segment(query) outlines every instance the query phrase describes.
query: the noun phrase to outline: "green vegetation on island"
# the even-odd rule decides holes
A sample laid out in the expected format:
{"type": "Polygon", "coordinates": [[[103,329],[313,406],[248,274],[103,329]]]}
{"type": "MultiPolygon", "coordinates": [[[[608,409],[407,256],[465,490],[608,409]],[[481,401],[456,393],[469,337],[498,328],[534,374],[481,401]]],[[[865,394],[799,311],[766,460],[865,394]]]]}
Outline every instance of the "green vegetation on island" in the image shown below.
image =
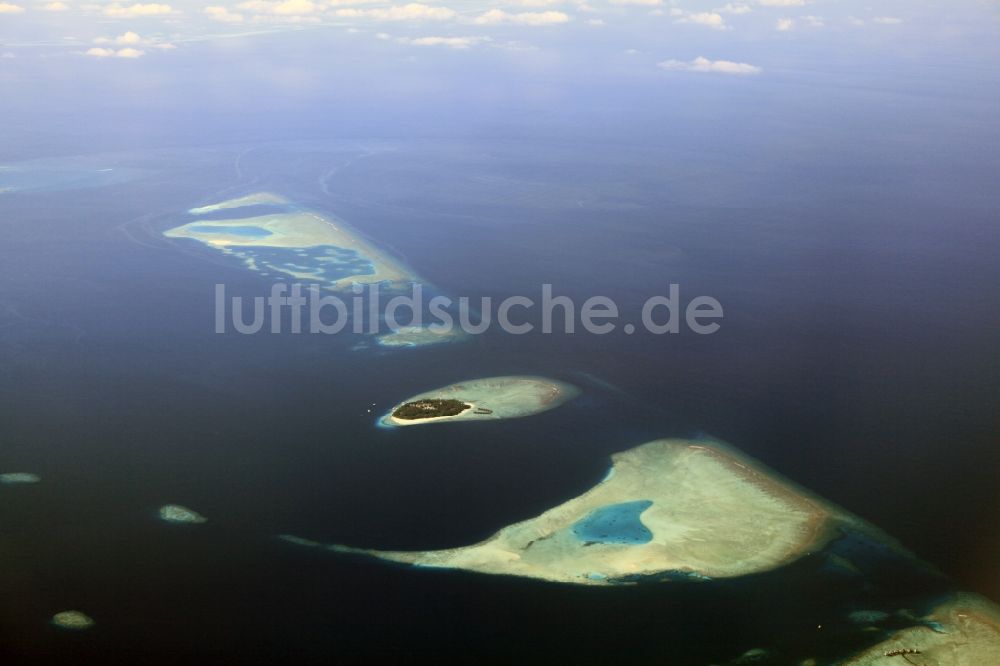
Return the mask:
{"type": "Polygon", "coordinates": [[[462,401],[454,399],[435,399],[431,398],[413,401],[405,403],[392,412],[392,416],[397,419],[412,420],[431,418],[457,416],[472,406],[462,401]]]}

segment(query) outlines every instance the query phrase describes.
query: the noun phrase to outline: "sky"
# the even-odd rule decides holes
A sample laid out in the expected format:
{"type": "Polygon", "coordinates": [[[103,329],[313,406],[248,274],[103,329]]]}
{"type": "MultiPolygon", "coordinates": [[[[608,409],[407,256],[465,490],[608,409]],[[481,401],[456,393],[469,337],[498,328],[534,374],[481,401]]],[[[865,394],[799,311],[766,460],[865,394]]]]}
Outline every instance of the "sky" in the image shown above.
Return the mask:
{"type": "Polygon", "coordinates": [[[577,124],[597,126],[624,117],[656,123],[642,111],[668,107],[679,91],[698,92],[687,100],[712,115],[712,105],[731,104],[797,87],[798,99],[814,99],[817,90],[848,86],[913,92],[922,88],[960,103],[970,95],[987,104],[996,98],[1000,52],[1000,2],[979,0],[930,1],[926,0],[748,0],[741,2],[694,0],[531,0],[386,3],[361,0],[284,0],[124,2],[99,3],[56,0],[0,0],[0,139],[25,141],[34,133],[83,134],[81,117],[91,134],[111,141],[128,133],[133,141],[167,132],[250,133],[305,135],[328,121],[341,124],[345,133],[428,133],[475,125],[548,125],[555,131],[577,124]]]}

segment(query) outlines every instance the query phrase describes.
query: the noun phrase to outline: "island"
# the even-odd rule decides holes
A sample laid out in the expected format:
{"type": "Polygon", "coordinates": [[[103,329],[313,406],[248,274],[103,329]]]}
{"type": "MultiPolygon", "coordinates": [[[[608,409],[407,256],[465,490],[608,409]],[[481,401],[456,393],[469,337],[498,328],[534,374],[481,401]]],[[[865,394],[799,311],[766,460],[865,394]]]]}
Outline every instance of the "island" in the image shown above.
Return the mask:
{"type": "Polygon", "coordinates": [[[431,418],[450,417],[458,415],[473,407],[459,400],[451,399],[424,399],[406,403],[395,409],[392,414],[392,418],[407,421],[431,418]]]}
{"type": "Polygon", "coordinates": [[[95,624],[94,620],[82,612],[74,610],[67,610],[55,614],[51,620],[52,624],[62,629],[73,630],[82,630],[90,628],[95,624]]]}
{"type": "Polygon", "coordinates": [[[612,466],[603,480],[585,493],[527,520],[509,525],[481,543],[442,550],[420,551],[391,551],[330,545],[330,551],[356,553],[420,567],[463,569],[482,573],[512,575],[580,585],[616,585],[663,581],[695,581],[742,576],[772,570],[818,550],[847,532],[864,535],[910,557],[909,553],[875,527],[813,495],[723,443],[712,440],[659,439],[612,456],[612,466]]]}
{"type": "Polygon", "coordinates": [[[0,474],[0,484],[7,484],[11,485],[18,484],[30,484],[37,483],[41,480],[39,476],[32,473],[18,472],[0,474]]]}
{"type": "Polygon", "coordinates": [[[525,417],[553,409],[576,397],[580,390],[569,384],[548,378],[533,376],[498,376],[461,382],[416,395],[396,405],[385,415],[378,420],[378,426],[389,427],[415,425],[435,422],[477,420],[493,420],[525,417]]]}
{"type": "Polygon", "coordinates": [[[437,344],[459,342],[466,338],[470,335],[458,327],[404,326],[377,336],[376,340],[379,345],[386,348],[398,348],[417,347],[437,344]]]}
{"type": "Polygon", "coordinates": [[[859,666],[891,666],[895,664],[918,663],[922,666],[979,666],[987,664],[1000,664],[1000,607],[977,595],[959,592],[934,607],[921,626],[908,627],[895,633],[888,639],[843,662],[845,664],[859,666]]]}
{"type": "Polygon", "coordinates": [[[192,510],[180,505],[170,504],[162,506],[159,510],[159,517],[166,522],[177,523],[190,523],[194,524],[203,523],[207,521],[205,517],[192,510]]]}

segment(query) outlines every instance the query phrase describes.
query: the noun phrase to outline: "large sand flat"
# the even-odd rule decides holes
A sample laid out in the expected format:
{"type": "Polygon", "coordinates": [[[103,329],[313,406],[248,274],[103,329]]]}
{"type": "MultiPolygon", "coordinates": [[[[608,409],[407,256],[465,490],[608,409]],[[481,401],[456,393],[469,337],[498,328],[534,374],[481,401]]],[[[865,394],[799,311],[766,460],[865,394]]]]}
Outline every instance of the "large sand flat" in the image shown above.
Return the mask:
{"type": "Polygon", "coordinates": [[[507,526],[482,543],[437,551],[382,551],[333,546],[333,550],[363,553],[387,560],[429,567],[457,568],[485,573],[517,575],[559,582],[599,585],[657,580],[734,577],[773,569],[823,547],[838,534],[838,525],[879,534],[875,528],[808,493],[724,445],[680,440],[657,440],[613,456],[613,468],[606,479],[587,492],[526,521],[507,526]],[[632,507],[640,524],[605,519],[600,512],[632,507]],[[596,535],[581,538],[581,533],[596,535]]]}

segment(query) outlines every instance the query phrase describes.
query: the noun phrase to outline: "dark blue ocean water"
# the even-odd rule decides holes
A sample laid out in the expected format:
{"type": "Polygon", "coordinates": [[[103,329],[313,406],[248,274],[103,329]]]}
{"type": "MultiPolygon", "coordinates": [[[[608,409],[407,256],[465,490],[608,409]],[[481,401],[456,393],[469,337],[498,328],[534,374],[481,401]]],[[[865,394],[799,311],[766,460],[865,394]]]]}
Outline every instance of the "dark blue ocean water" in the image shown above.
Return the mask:
{"type": "MultiPolygon", "coordinates": [[[[975,177],[926,164],[922,155],[883,151],[860,173],[856,153],[783,154],[762,138],[728,160],[718,145],[492,141],[245,144],[118,155],[116,159],[153,175],[106,187],[1,195],[4,238],[0,249],[0,469],[39,473],[43,483],[0,490],[0,647],[15,655],[168,659],[195,654],[244,659],[294,657],[309,661],[464,657],[488,660],[649,661],[684,664],[723,663],[754,647],[769,649],[778,663],[814,656],[830,658],[877,639],[846,620],[852,610],[915,608],[955,585],[1000,598],[995,569],[1000,448],[996,447],[1000,281],[994,198],[975,177]],[[582,492],[604,476],[609,454],[658,437],[720,437],[801,484],[882,527],[956,580],[950,583],[873,552],[862,579],[845,579],[813,556],[776,572],[727,582],[587,590],[521,579],[414,570],[293,546],[273,538],[280,533],[364,547],[420,549],[465,545],[582,492]],[[711,294],[726,308],[722,329],[712,336],[484,334],[466,343],[399,352],[355,351],[355,335],[214,335],[213,285],[224,281],[232,295],[265,296],[272,280],[190,243],[161,238],[191,207],[263,190],[338,216],[399,257],[443,293],[472,296],[538,295],[543,282],[572,297],[611,295],[626,314],[677,282],[684,298],[711,294]],[[374,416],[408,395],[459,380],[497,374],[538,374],[576,383],[584,395],[564,407],[529,419],[386,431],[374,427],[374,416]],[[89,632],[68,635],[46,625],[53,612],[76,607],[98,620],[89,632]],[[155,518],[166,502],[187,505],[210,519],[204,526],[167,526],[155,518]]],[[[847,538],[839,547],[868,552],[847,538]]]]}

